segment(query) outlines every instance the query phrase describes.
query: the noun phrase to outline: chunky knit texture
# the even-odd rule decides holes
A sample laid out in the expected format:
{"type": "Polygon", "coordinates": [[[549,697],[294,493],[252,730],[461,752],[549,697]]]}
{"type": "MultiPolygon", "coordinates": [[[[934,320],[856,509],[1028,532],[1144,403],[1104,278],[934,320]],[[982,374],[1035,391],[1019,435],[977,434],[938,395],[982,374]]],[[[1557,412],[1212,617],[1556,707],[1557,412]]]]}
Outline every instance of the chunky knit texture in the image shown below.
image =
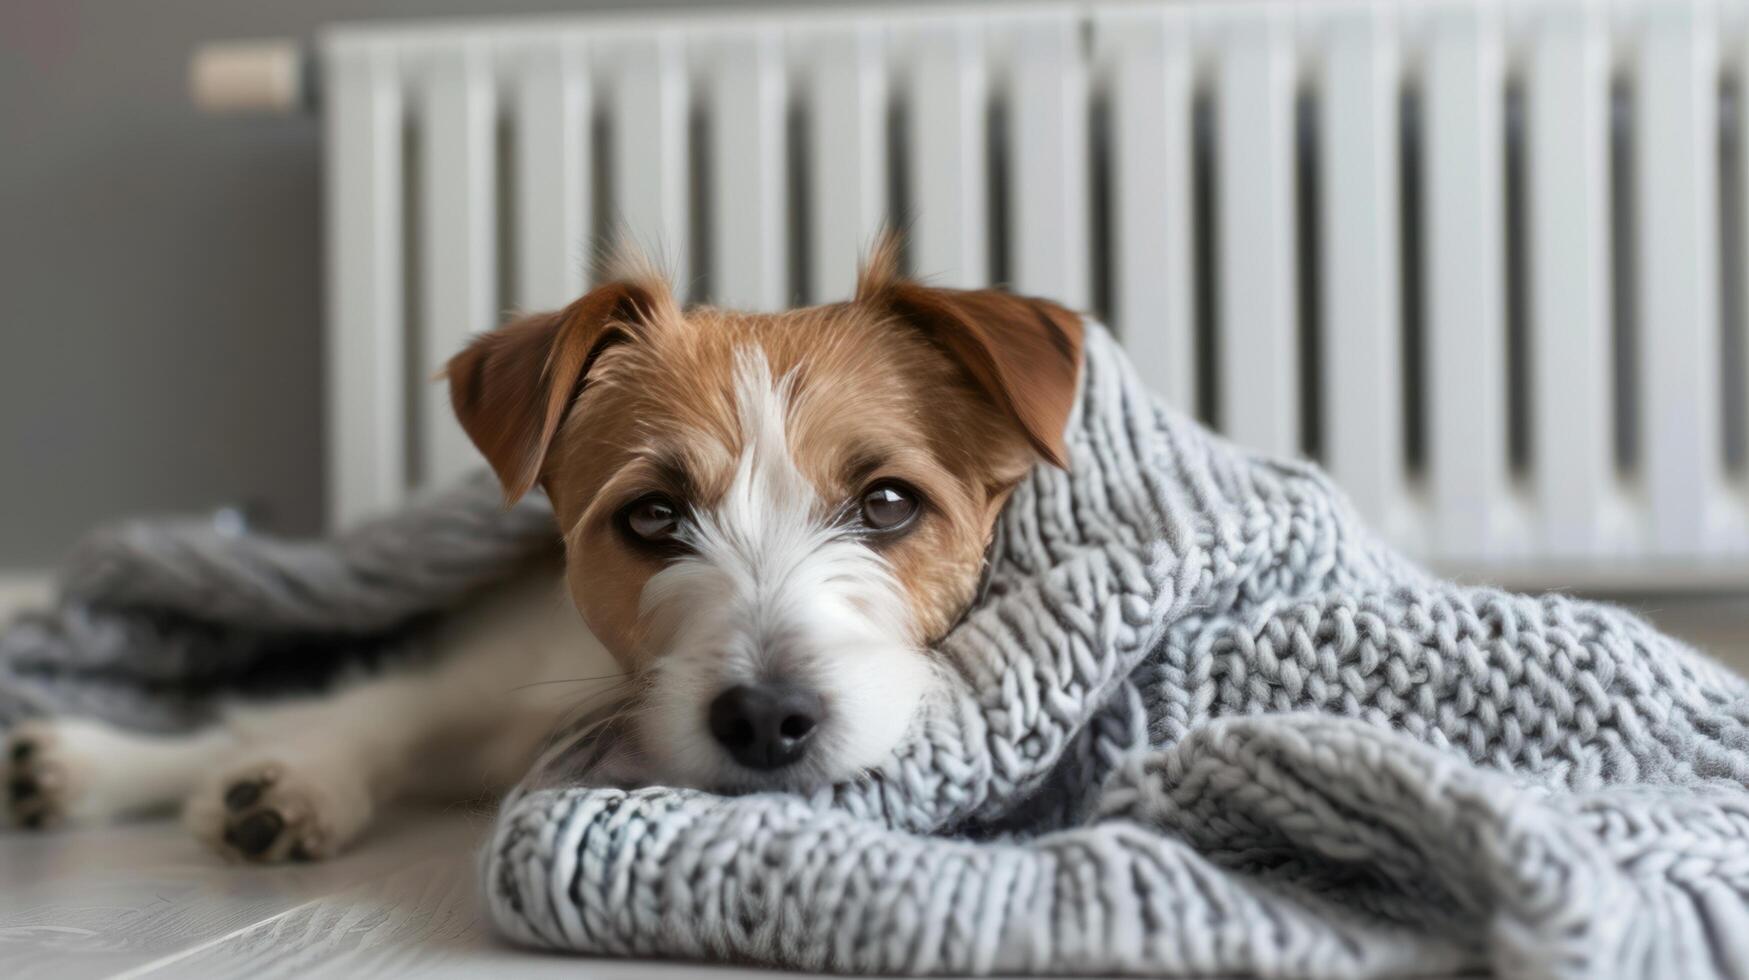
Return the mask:
{"type": "Polygon", "coordinates": [[[291,542],[228,533],[205,521],[137,519],[98,531],[76,546],[62,571],[55,608],[23,614],[0,632],[0,727],[23,717],[56,713],[89,714],[137,729],[175,731],[206,722],[225,699],[322,688],[337,675],[389,658],[420,656],[425,625],[442,609],[559,547],[549,505],[536,496],[507,511],[492,475],[483,472],[455,486],[422,498],[409,507],[329,541],[291,542]]]}
{"type": "MultiPolygon", "coordinates": [[[[1488,968],[1508,976],[1749,976],[1749,686],[1693,651],[1610,606],[1455,587],[1427,576],[1378,542],[1316,469],[1248,454],[1157,405],[1104,330],[1091,326],[1068,473],[1041,468],[1018,490],[1001,520],[983,597],[939,649],[955,679],[887,766],[809,798],[583,786],[529,787],[510,798],[483,858],[487,904],[501,930],[524,943],[593,953],[744,960],[840,971],[1106,973],[1362,977],[1488,968]]],[[[217,695],[285,674],[305,680],[382,651],[416,647],[426,616],[554,543],[549,516],[538,502],[501,515],[485,482],[476,482],[326,545],[290,545],[147,522],[97,536],[74,557],[63,604],[0,635],[0,715],[69,707],[146,725],[190,722],[217,695]]]]}
{"type": "Polygon", "coordinates": [[[1365,977],[1491,968],[1504,976],[1749,976],[1749,686],[1619,608],[1445,585],[1384,548],[1316,469],[1246,453],[1158,405],[1105,331],[1091,328],[1068,473],[1042,467],[1019,489],[1002,516],[986,594],[939,650],[958,681],[892,761],[867,777],[814,795],[725,797],[666,789],[532,788],[509,801],[485,860],[489,908],[502,931],[525,943],[594,953],[745,960],[836,971],[899,973],[1047,973],[1365,977]]]}

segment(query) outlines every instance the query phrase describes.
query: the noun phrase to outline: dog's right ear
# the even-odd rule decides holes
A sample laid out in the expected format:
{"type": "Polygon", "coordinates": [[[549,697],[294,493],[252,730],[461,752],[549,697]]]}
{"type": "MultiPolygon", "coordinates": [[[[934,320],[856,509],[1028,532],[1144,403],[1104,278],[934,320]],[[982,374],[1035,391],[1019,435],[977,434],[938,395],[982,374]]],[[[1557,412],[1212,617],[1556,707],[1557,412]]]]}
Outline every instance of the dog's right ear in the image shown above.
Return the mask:
{"type": "Polygon", "coordinates": [[[463,428],[491,466],[503,487],[507,504],[519,500],[539,481],[550,446],[570,405],[582,388],[593,362],[608,345],[629,338],[640,325],[672,312],[673,301],[666,287],[656,282],[622,281],[600,286],[560,311],[525,317],[478,337],[449,361],[445,371],[450,387],[451,403],[463,428]]]}

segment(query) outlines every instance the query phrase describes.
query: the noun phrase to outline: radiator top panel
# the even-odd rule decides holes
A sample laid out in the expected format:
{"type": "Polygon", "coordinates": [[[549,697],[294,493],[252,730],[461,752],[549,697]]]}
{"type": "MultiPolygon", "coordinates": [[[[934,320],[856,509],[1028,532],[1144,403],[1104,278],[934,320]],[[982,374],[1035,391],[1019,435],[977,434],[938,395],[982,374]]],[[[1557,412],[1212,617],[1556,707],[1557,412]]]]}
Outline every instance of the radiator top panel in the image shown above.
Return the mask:
{"type": "Polygon", "coordinates": [[[557,307],[586,290],[597,245],[623,233],[661,260],[686,300],[765,310],[847,297],[859,259],[883,225],[905,229],[907,270],[944,286],[1004,285],[1091,311],[1113,326],[1165,400],[1246,445],[1319,461],[1388,536],[1443,570],[1522,585],[1627,587],[1749,584],[1749,3],[1690,0],[1448,2],[1132,3],[720,14],[332,27],[317,48],[327,145],[331,514],[344,524],[479,464],[430,375],[471,336],[515,310],[557,307]]]}

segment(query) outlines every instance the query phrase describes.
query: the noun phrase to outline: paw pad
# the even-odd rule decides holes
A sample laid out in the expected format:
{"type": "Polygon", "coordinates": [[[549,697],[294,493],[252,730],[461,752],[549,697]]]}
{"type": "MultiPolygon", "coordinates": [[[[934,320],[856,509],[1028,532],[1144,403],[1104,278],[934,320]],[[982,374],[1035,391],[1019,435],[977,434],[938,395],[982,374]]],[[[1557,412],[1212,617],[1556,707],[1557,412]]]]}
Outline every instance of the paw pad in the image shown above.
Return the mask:
{"type": "Polygon", "coordinates": [[[224,784],[215,797],[223,807],[214,813],[217,826],[215,835],[226,851],[250,861],[268,863],[311,860],[322,853],[327,834],[315,818],[315,809],[307,793],[285,784],[279,766],[270,764],[224,784]]]}
{"type": "Polygon", "coordinates": [[[266,853],[285,828],[285,819],[275,810],[257,810],[227,824],[225,832],[225,841],[247,856],[258,857],[266,853]]]}
{"type": "Polygon", "coordinates": [[[45,757],[35,737],[16,731],[7,741],[5,783],[5,812],[11,823],[29,829],[41,829],[61,819],[60,777],[45,757]]]}
{"type": "Polygon", "coordinates": [[[242,781],[234,784],[227,789],[224,796],[225,805],[227,810],[235,811],[244,810],[256,804],[260,798],[265,782],[261,781],[242,781]]]}

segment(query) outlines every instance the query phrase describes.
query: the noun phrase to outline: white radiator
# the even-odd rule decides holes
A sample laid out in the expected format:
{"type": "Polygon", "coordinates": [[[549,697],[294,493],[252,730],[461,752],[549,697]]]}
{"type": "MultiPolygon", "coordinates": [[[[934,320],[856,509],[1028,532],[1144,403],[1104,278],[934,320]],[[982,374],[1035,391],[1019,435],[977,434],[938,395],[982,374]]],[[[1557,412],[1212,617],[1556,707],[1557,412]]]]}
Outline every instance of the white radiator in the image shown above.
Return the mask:
{"type": "Polygon", "coordinates": [[[594,241],[618,223],[659,249],[691,299],[768,310],[846,296],[859,255],[883,221],[908,227],[910,271],[959,287],[1000,282],[1103,314],[1165,397],[1244,443],[1322,461],[1371,519],[1407,548],[1445,570],[1516,583],[1561,586],[1749,585],[1749,271],[1749,19],[1743,2],[1095,3],[817,14],[780,12],[331,28],[316,49],[327,141],[329,450],[331,513],[343,524],[476,464],[432,374],[466,339],[513,309],[554,307],[582,292],[594,241]]]}

